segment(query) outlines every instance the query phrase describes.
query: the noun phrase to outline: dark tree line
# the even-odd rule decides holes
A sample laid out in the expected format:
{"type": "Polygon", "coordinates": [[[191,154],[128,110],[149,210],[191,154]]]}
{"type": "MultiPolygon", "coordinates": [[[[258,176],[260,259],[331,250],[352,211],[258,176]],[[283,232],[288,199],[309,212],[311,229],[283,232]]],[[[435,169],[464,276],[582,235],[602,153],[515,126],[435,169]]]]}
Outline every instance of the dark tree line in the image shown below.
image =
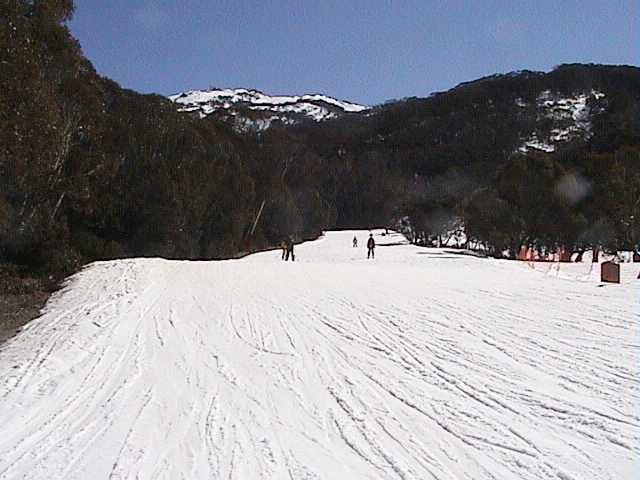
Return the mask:
{"type": "Polygon", "coordinates": [[[513,256],[523,244],[547,252],[564,248],[575,251],[601,247],[611,251],[633,249],[636,244],[636,228],[632,220],[639,214],[640,175],[637,170],[640,163],[640,148],[624,147],[612,153],[581,152],[568,163],[566,158],[542,154],[516,155],[500,166],[491,183],[491,187],[479,191],[470,199],[465,212],[465,225],[470,236],[481,241],[497,253],[508,250],[513,256]]]}
{"type": "MultiPolygon", "coordinates": [[[[244,249],[249,242],[258,247],[274,241],[276,234],[258,224],[251,239],[247,238],[247,228],[253,221],[260,202],[276,183],[278,160],[263,153],[255,138],[238,136],[222,122],[202,122],[176,112],[173,104],[158,95],[139,95],[97,75],[64,24],[74,11],[72,1],[35,1],[13,0],[2,3],[0,41],[2,88],[0,103],[0,260],[21,264],[31,269],[66,273],[87,260],[135,255],[158,255],[183,258],[212,258],[232,255],[244,249]]],[[[293,193],[278,186],[278,198],[273,200],[278,215],[291,216],[298,211],[291,207],[293,193]]],[[[311,232],[314,227],[296,226],[296,230],[311,232]]]]}

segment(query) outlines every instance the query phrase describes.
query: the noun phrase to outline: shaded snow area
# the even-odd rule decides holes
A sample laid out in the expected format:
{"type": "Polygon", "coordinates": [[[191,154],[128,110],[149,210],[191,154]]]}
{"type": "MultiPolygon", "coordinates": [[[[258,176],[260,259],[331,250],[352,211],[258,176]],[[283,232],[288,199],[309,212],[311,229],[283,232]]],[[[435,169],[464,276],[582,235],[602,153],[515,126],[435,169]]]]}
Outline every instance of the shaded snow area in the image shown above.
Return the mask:
{"type": "Polygon", "coordinates": [[[540,265],[483,259],[441,249],[426,249],[407,245],[399,235],[377,236],[376,260],[366,260],[365,248],[351,248],[354,233],[364,246],[367,232],[335,232],[296,248],[296,263],[280,261],[280,251],[256,254],[241,260],[198,262],[140,259],[94,263],[77,276],[48,303],[46,313],[3,347],[0,354],[0,479],[519,479],[631,479],[640,450],[638,310],[634,306],[637,265],[623,264],[623,284],[602,286],[588,271],[591,265],[540,265]]]}
{"type": "MultiPolygon", "coordinates": [[[[518,150],[524,153],[531,150],[538,150],[550,153],[556,150],[556,144],[577,139],[588,140],[591,136],[591,126],[590,115],[592,111],[591,104],[605,97],[604,93],[593,90],[589,94],[583,93],[577,94],[572,97],[564,97],[558,93],[546,90],[539,95],[536,101],[536,105],[539,112],[537,122],[551,121],[553,127],[545,138],[539,138],[538,133],[534,132],[525,140],[518,150]]],[[[519,97],[515,102],[518,107],[526,108],[527,104],[519,97]]]]}
{"type": "Polygon", "coordinates": [[[180,105],[180,111],[191,112],[199,112],[200,116],[204,117],[215,112],[226,111],[233,117],[240,117],[236,126],[246,129],[263,130],[269,127],[272,122],[277,120],[286,123],[294,123],[291,115],[306,117],[318,122],[336,117],[339,113],[357,113],[368,109],[368,107],[322,95],[284,96],[270,96],[256,90],[238,89],[220,89],[205,91],[191,91],[170,96],[170,100],[180,105]],[[240,116],[237,110],[240,108],[274,114],[265,119],[256,119],[253,125],[250,118],[240,116]]]}

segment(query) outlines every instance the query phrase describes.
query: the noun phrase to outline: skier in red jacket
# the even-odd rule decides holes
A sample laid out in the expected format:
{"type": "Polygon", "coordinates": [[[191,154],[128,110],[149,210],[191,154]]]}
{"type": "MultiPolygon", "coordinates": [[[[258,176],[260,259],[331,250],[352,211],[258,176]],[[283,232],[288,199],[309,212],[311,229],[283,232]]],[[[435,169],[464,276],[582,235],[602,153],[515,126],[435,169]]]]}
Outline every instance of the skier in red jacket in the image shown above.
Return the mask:
{"type": "Polygon", "coordinates": [[[371,258],[375,258],[374,252],[375,246],[375,241],[373,237],[373,234],[370,234],[370,236],[367,242],[367,259],[371,258]]]}

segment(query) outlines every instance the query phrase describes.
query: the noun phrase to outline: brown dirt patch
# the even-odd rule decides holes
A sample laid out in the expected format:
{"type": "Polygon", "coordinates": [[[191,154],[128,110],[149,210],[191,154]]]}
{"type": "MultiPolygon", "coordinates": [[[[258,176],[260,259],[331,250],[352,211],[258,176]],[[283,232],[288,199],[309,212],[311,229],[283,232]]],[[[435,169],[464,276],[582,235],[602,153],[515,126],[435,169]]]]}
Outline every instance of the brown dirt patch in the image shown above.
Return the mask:
{"type": "Polygon", "coordinates": [[[0,344],[15,335],[21,327],[33,319],[39,316],[41,310],[57,284],[50,278],[36,278],[23,274],[18,267],[0,264],[0,344]]]}

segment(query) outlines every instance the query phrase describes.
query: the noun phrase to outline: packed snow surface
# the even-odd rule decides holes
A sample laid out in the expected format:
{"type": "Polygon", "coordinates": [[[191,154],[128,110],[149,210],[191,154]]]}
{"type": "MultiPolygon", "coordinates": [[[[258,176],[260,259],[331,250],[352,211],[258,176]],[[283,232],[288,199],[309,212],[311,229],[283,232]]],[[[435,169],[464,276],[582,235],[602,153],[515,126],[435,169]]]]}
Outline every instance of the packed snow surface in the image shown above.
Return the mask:
{"type": "Polygon", "coordinates": [[[139,259],[93,263],[50,300],[45,313],[0,350],[0,479],[533,479],[632,479],[637,471],[640,446],[638,309],[634,308],[636,265],[622,264],[623,284],[602,286],[597,279],[598,266],[537,264],[490,260],[441,249],[425,249],[405,244],[399,235],[377,236],[376,260],[365,260],[366,232],[334,232],[296,248],[296,263],[282,262],[278,251],[256,254],[239,261],[197,262],[139,259]],[[350,247],[355,233],[362,247],[350,247]]]}

